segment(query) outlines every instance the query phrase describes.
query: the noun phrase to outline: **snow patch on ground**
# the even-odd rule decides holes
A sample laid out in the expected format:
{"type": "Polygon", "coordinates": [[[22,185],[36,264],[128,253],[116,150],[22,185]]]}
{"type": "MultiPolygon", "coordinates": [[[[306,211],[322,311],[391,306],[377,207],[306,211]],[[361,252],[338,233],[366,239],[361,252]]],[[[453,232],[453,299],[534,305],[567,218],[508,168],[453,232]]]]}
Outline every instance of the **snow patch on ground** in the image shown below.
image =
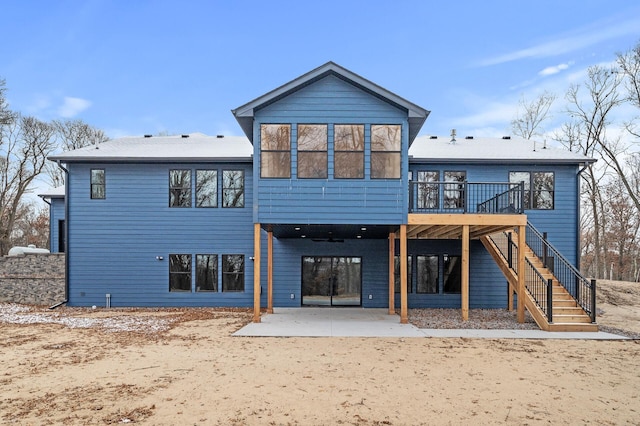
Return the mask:
{"type": "Polygon", "coordinates": [[[53,312],[38,312],[36,309],[25,306],[14,304],[0,304],[0,323],[25,324],[59,324],[71,328],[101,328],[106,331],[115,332],[130,332],[153,333],[169,330],[170,324],[175,321],[171,318],[143,317],[132,315],[110,317],[92,318],[89,316],[73,316],[63,315],[53,312]]]}

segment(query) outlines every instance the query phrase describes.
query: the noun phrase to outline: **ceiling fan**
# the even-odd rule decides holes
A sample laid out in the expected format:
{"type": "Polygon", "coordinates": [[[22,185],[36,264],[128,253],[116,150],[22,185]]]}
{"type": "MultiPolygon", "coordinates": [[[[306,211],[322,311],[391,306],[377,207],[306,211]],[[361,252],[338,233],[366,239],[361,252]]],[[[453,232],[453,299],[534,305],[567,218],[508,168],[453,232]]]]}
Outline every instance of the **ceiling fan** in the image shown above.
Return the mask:
{"type": "Polygon", "coordinates": [[[332,232],[328,232],[329,236],[328,238],[312,238],[312,241],[316,242],[320,242],[339,243],[343,243],[344,241],[344,239],[334,239],[333,236],[332,232]]]}

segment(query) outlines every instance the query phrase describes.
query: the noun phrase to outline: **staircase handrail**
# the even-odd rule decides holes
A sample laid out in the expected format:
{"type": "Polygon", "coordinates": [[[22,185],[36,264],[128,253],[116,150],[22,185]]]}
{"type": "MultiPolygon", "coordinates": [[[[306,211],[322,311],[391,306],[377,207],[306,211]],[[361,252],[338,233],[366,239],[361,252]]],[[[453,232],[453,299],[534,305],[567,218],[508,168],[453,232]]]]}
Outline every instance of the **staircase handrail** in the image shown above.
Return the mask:
{"type": "Polygon", "coordinates": [[[544,266],[550,270],[558,281],[585,311],[590,315],[592,322],[595,323],[596,303],[595,299],[596,283],[595,279],[590,280],[582,275],[546,238],[546,236],[541,233],[527,220],[526,243],[543,262],[544,266]]]}

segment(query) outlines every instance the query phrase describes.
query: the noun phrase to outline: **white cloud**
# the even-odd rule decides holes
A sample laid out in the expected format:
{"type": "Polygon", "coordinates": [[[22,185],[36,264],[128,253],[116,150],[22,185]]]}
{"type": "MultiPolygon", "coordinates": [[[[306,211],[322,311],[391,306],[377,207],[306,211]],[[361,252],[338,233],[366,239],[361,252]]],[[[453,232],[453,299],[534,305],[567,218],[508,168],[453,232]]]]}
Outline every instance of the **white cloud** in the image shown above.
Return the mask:
{"type": "Polygon", "coordinates": [[[538,75],[543,76],[547,76],[559,73],[560,72],[566,70],[572,65],[573,65],[573,61],[572,61],[568,63],[564,63],[553,66],[547,67],[542,70],[538,73],[538,75]]]}
{"type": "Polygon", "coordinates": [[[58,115],[65,118],[71,118],[90,107],[92,102],[81,98],[69,97],[64,97],[64,101],[62,105],[58,108],[58,115]]]}
{"type": "Polygon", "coordinates": [[[637,34],[640,27],[640,17],[625,21],[611,21],[604,23],[595,23],[590,26],[579,29],[572,34],[554,36],[553,40],[529,47],[493,57],[485,59],[479,62],[478,66],[487,66],[500,64],[528,58],[541,58],[555,56],[583,49],[604,41],[620,37],[637,34]]]}

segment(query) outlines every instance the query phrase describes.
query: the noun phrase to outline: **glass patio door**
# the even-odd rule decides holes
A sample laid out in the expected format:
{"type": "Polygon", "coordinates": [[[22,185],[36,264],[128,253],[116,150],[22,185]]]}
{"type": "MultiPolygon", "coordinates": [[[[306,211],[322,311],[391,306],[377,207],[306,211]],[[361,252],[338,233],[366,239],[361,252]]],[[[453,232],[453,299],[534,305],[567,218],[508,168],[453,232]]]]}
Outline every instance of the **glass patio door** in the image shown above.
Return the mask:
{"type": "Polygon", "coordinates": [[[302,306],[361,306],[361,257],[332,257],[304,256],[302,260],[302,306]]]}

